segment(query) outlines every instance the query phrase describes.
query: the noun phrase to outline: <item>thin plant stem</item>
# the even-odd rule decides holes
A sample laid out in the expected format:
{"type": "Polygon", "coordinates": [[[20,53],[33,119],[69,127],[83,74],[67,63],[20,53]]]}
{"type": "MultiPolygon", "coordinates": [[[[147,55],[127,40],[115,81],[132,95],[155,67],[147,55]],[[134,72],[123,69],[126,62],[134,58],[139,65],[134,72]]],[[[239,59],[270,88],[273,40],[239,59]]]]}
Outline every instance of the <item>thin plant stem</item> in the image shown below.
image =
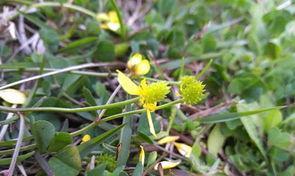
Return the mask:
{"type": "Polygon", "coordinates": [[[14,2],[21,3],[26,5],[30,5],[27,10],[22,12],[25,13],[29,11],[30,11],[31,8],[35,8],[50,7],[62,7],[72,9],[80,12],[90,16],[94,18],[96,18],[96,13],[93,12],[89,10],[79,6],[71,4],[72,3],[68,3],[50,2],[43,2],[32,4],[30,4],[26,1],[15,0],[11,0],[9,1],[14,2]]]}
{"type": "Polygon", "coordinates": [[[211,59],[202,70],[201,72],[196,75],[196,79],[199,79],[210,67],[213,61],[212,59],[211,59]]]}
{"type": "Polygon", "coordinates": [[[86,68],[97,67],[106,66],[110,64],[98,63],[88,63],[86,64],[77,65],[69,67],[62,69],[57,70],[50,72],[39,75],[38,75],[28,78],[23,79],[6,85],[0,87],[0,90],[4,89],[17,85],[30,81],[35,80],[46,77],[62,73],[71,71],[86,68]]]}
{"type": "MultiPolygon", "coordinates": [[[[117,73],[98,72],[90,71],[79,71],[73,70],[75,71],[69,71],[69,73],[81,75],[93,76],[98,77],[108,77],[113,76],[113,77],[117,76],[117,73]]],[[[7,72],[16,72],[22,70],[20,71],[27,72],[39,72],[40,70],[40,68],[36,67],[32,67],[30,68],[11,68],[3,69],[0,71],[7,72]]],[[[175,81],[170,81],[153,78],[142,76],[139,78],[143,78],[150,81],[163,81],[167,82],[172,85],[177,85],[181,82],[175,81]]],[[[44,68],[43,70],[44,72],[57,71],[62,69],[50,68],[44,68]]]]}
{"type": "Polygon", "coordinates": [[[13,156],[11,161],[10,166],[8,170],[8,176],[12,176],[14,172],[15,166],[17,161],[17,157],[18,157],[22,142],[25,128],[25,120],[23,116],[21,115],[23,114],[19,114],[20,118],[20,125],[18,137],[16,145],[14,151],[13,156]]]}
{"type": "MultiPolygon", "coordinates": [[[[121,88],[121,87],[120,83],[111,95],[107,101],[106,104],[110,104],[114,99],[116,95],[121,88]]],[[[106,109],[103,109],[99,114],[97,119],[95,120],[98,121],[102,118],[106,111],[106,109]]]]}
{"type": "MultiPolygon", "coordinates": [[[[0,134],[0,141],[2,141],[6,132],[8,128],[9,124],[5,124],[4,126],[3,124],[0,134]]],[[[7,118],[6,116],[6,121],[10,121],[8,120],[11,119],[13,117],[14,113],[8,113],[7,118]]],[[[14,104],[14,105],[11,106],[12,108],[16,108],[18,106],[14,104]]]]}
{"type": "MultiPolygon", "coordinates": [[[[114,120],[127,115],[137,114],[142,113],[147,111],[144,109],[138,109],[140,110],[136,110],[125,112],[118,114],[113,115],[102,119],[99,121],[93,122],[81,129],[71,133],[72,136],[77,136],[84,133],[86,131],[102,123],[109,121],[114,120]]],[[[174,101],[158,106],[157,106],[156,110],[158,110],[166,108],[179,103],[181,103],[184,101],[181,99],[179,99],[174,101]]]]}
{"type": "MultiPolygon", "coordinates": [[[[86,131],[102,123],[109,121],[114,120],[127,115],[137,114],[146,112],[146,110],[144,109],[138,109],[140,110],[135,110],[113,115],[102,119],[99,121],[94,121],[83,128],[74,132],[70,133],[73,137],[83,134],[86,131]]],[[[157,110],[163,109],[179,103],[182,103],[183,101],[184,100],[180,99],[158,106],[156,109],[157,110]]],[[[25,151],[36,148],[36,144],[30,144],[32,145],[25,146],[20,148],[20,151],[25,151]]],[[[10,154],[13,153],[14,150],[12,149],[8,149],[10,150],[6,150],[0,151],[0,155],[10,154]]]]}
{"type": "Polygon", "coordinates": [[[22,108],[13,108],[2,106],[0,106],[0,111],[13,112],[61,112],[70,113],[83,112],[100,110],[104,109],[108,109],[116,107],[124,106],[128,104],[134,103],[134,102],[138,101],[139,98],[138,97],[136,98],[130,99],[123,101],[115,103],[102,105],[96,106],[92,106],[80,108],[68,108],[50,107],[40,107],[22,108]]]}
{"type": "MultiPolygon", "coordinates": [[[[29,144],[31,145],[24,146],[20,148],[20,151],[25,151],[29,150],[34,149],[36,148],[36,144],[29,144]]],[[[9,149],[5,150],[1,150],[0,152],[0,155],[5,155],[12,154],[14,151],[14,149],[9,149]]]]}
{"type": "Polygon", "coordinates": [[[39,3],[33,4],[32,5],[33,8],[48,7],[48,6],[55,7],[63,7],[75,10],[81,12],[94,18],[96,18],[96,13],[93,12],[89,10],[79,6],[74,5],[70,3],[66,3],[50,2],[43,2],[39,3]]]}

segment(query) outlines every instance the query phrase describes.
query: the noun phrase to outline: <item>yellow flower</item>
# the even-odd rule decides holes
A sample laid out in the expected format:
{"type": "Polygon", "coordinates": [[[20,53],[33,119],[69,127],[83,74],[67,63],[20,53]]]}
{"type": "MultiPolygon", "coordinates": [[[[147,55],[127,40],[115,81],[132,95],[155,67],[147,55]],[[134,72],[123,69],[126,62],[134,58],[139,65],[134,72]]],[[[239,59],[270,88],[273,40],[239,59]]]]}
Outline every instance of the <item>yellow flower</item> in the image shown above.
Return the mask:
{"type": "Polygon", "coordinates": [[[169,92],[169,88],[166,82],[159,82],[148,84],[147,83],[145,79],[142,80],[139,86],[134,83],[131,79],[121,72],[117,70],[118,74],[118,81],[122,87],[127,93],[131,95],[135,95],[139,96],[139,100],[141,104],[146,110],[147,114],[147,118],[149,125],[151,134],[153,134],[156,138],[156,135],[151,116],[151,112],[155,111],[156,110],[157,102],[164,100],[166,96],[169,92]]]}
{"type": "Polygon", "coordinates": [[[154,169],[157,170],[159,169],[159,165],[161,165],[164,170],[166,169],[170,169],[175,167],[181,163],[181,160],[169,160],[167,161],[162,161],[158,163],[154,166],[154,169]]]}
{"type": "Polygon", "coordinates": [[[185,144],[181,143],[174,142],[174,144],[176,147],[179,153],[184,156],[188,158],[190,157],[192,151],[192,147],[189,146],[185,144]]]}
{"type": "Polygon", "coordinates": [[[132,55],[128,61],[127,64],[128,69],[135,75],[144,75],[148,73],[150,69],[150,65],[149,61],[144,58],[144,56],[139,53],[136,53],[132,55]]]}
{"type": "Polygon", "coordinates": [[[80,143],[84,143],[90,140],[91,138],[91,136],[87,134],[82,137],[82,142],[80,143]]]}
{"type": "Polygon", "coordinates": [[[159,146],[160,145],[168,143],[174,142],[179,139],[179,136],[168,136],[166,137],[165,137],[158,141],[159,146]]]}
{"type": "Polygon", "coordinates": [[[106,29],[108,29],[112,31],[117,32],[120,28],[120,24],[118,15],[115,11],[111,11],[106,14],[107,13],[101,13],[97,14],[96,19],[97,17],[97,20],[101,22],[101,28],[106,29]]]}
{"type": "Polygon", "coordinates": [[[185,144],[176,142],[175,141],[179,139],[179,136],[168,136],[166,137],[165,137],[158,141],[159,146],[160,145],[166,144],[168,143],[173,144],[177,147],[176,148],[180,154],[188,158],[190,157],[192,151],[192,147],[189,146],[185,144]]]}
{"type": "Polygon", "coordinates": [[[144,166],[145,156],[145,152],[143,147],[141,145],[140,148],[139,161],[141,162],[142,166],[144,166]]]}

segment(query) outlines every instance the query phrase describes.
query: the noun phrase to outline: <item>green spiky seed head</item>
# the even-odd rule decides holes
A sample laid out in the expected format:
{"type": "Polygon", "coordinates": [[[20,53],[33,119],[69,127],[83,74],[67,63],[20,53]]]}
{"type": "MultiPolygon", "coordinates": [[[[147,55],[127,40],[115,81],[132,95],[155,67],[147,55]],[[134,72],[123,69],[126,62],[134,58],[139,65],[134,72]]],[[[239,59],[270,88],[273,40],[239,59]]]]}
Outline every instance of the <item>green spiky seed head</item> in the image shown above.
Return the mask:
{"type": "Polygon", "coordinates": [[[202,100],[204,98],[205,86],[193,76],[185,76],[181,78],[180,87],[179,86],[180,93],[183,98],[185,103],[191,105],[196,104],[202,100]]]}

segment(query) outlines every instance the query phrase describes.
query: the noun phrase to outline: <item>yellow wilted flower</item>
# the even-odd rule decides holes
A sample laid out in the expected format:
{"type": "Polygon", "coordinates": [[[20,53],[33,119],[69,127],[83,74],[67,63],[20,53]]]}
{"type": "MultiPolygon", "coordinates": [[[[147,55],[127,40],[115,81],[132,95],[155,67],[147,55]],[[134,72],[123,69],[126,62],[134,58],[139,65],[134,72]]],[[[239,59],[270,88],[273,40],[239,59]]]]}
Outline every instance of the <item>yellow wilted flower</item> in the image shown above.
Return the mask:
{"type": "Polygon", "coordinates": [[[135,84],[132,80],[123,73],[117,70],[118,74],[118,81],[122,87],[127,93],[131,95],[135,95],[139,96],[139,100],[142,106],[146,109],[147,114],[147,118],[149,125],[151,134],[152,133],[156,138],[156,135],[151,116],[151,112],[155,111],[156,110],[157,102],[164,100],[166,96],[169,92],[169,87],[166,82],[158,82],[150,84],[147,84],[146,80],[144,78],[141,82],[139,86],[135,84]]]}
{"type": "Polygon", "coordinates": [[[192,147],[189,146],[185,144],[176,142],[175,141],[179,139],[179,136],[168,136],[166,137],[165,137],[158,141],[159,146],[160,145],[170,143],[175,145],[176,147],[176,148],[180,154],[184,156],[189,158],[191,154],[192,150],[192,147]]]}
{"type": "Polygon", "coordinates": [[[179,136],[168,136],[166,137],[165,137],[158,141],[159,146],[160,145],[168,143],[174,142],[179,139],[179,136]]]}
{"type": "Polygon", "coordinates": [[[188,158],[190,157],[192,151],[192,147],[189,146],[185,144],[181,143],[174,142],[174,144],[176,147],[179,153],[184,156],[188,158]]]}
{"type": "Polygon", "coordinates": [[[150,65],[149,61],[144,58],[144,56],[139,53],[136,53],[132,55],[128,61],[127,64],[128,69],[135,75],[144,75],[148,73],[150,69],[150,65]]]}
{"type": "Polygon", "coordinates": [[[91,138],[92,137],[88,134],[87,134],[83,136],[82,139],[82,143],[84,143],[90,140],[91,138]]]}
{"type": "Polygon", "coordinates": [[[205,85],[204,85],[193,76],[185,76],[181,78],[180,87],[179,86],[180,92],[180,94],[183,98],[185,103],[190,104],[195,104],[202,100],[204,97],[204,91],[205,85]]]}
{"type": "Polygon", "coordinates": [[[25,94],[17,90],[13,89],[3,89],[5,90],[0,90],[0,98],[1,98],[5,101],[12,104],[24,104],[26,100],[26,98],[25,94]]]}
{"type": "Polygon", "coordinates": [[[159,165],[161,164],[162,168],[165,169],[170,169],[175,167],[181,163],[181,160],[169,160],[165,161],[162,161],[156,164],[154,167],[155,170],[158,170],[159,165]]]}
{"type": "Polygon", "coordinates": [[[142,166],[144,166],[145,156],[145,152],[143,147],[141,145],[140,148],[139,161],[141,162],[142,166]]]}
{"type": "Polygon", "coordinates": [[[110,30],[116,32],[120,29],[120,24],[118,14],[114,11],[110,11],[106,14],[107,13],[101,13],[97,14],[96,19],[101,22],[101,28],[110,30]]]}

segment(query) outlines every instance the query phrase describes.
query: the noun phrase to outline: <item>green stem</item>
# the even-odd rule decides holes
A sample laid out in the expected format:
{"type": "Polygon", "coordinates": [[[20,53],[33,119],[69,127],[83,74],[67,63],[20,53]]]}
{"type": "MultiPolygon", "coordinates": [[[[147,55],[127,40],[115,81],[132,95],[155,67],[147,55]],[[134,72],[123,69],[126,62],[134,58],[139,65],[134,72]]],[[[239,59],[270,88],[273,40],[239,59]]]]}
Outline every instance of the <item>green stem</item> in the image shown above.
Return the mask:
{"type": "Polygon", "coordinates": [[[68,72],[75,70],[87,68],[98,67],[106,66],[110,64],[98,63],[87,63],[85,64],[77,65],[68,67],[63,69],[59,69],[54,71],[45,73],[40,75],[38,75],[31,77],[20,80],[6,85],[0,87],[0,90],[4,89],[17,85],[21,84],[26,82],[35,80],[50,76],[63,73],[68,72]]]}
{"type": "Polygon", "coordinates": [[[199,79],[210,67],[213,61],[211,58],[210,60],[207,64],[202,70],[199,74],[196,75],[196,79],[199,79]]]}
{"type": "Polygon", "coordinates": [[[93,12],[89,10],[82,7],[78,6],[68,3],[64,3],[50,2],[42,2],[40,3],[32,4],[32,8],[33,7],[37,8],[50,6],[55,7],[64,7],[78,11],[90,16],[94,18],[96,18],[96,13],[93,12]]]}
{"type": "MultiPolygon", "coordinates": [[[[36,145],[37,144],[30,144],[32,145],[28,145],[20,148],[20,150],[21,152],[33,149],[35,149],[36,145]]],[[[0,153],[1,157],[3,155],[8,155],[13,153],[14,151],[14,149],[9,149],[7,150],[1,150],[0,153]]]]}
{"type": "Polygon", "coordinates": [[[11,112],[62,112],[71,113],[82,112],[93,111],[97,110],[108,109],[116,107],[118,107],[133,103],[137,101],[138,101],[139,97],[127,100],[120,102],[109,104],[102,105],[98,106],[92,106],[80,108],[67,108],[49,107],[41,107],[23,108],[12,108],[8,107],[0,106],[0,111],[11,112]]]}
{"type": "MultiPolygon", "coordinates": [[[[33,8],[50,7],[63,7],[75,10],[90,16],[94,18],[96,18],[96,13],[93,12],[89,10],[79,6],[71,4],[72,3],[66,3],[50,2],[43,2],[39,3],[32,4],[29,6],[33,8]]],[[[27,5],[29,5],[28,2],[16,0],[11,0],[11,2],[15,2],[20,3],[27,5]]]]}
{"type": "MultiPolygon", "coordinates": [[[[105,122],[117,119],[126,115],[129,115],[142,113],[146,111],[145,109],[138,109],[140,110],[135,110],[118,114],[113,115],[102,119],[99,121],[90,123],[90,124],[81,129],[74,132],[70,133],[72,137],[78,136],[82,134],[92,128],[93,128],[98,125],[105,122]]],[[[163,109],[179,103],[181,103],[184,101],[181,99],[179,99],[159,106],[155,109],[158,110],[163,109]]],[[[28,150],[33,149],[36,147],[36,144],[32,144],[27,146],[21,147],[20,151],[24,151],[28,150]]],[[[8,149],[10,150],[6,150],[0,151],[0,155],[11,154],[12,154],[14,150],[12,149],[8,149]]],[[[28,137],[31,139],[32,137],[33,136],[28,137]]],[[[14,142],[15,144],[15,140],[10,142],[14,142]]]]}
{"type": "Polygon", "coordinates": [[[153,78],[141,76],[143,77],[140,77],[150,81],[156,81],[154,82],[162,81],[167,82],[171,85],[177,85],[181,83],[178,81],[170,81],[153,78]]]}
{"type": "MultiPolygon", "coordinates": [[[[90,123],[90,124],[79,130],[71,133],[72,136],[77,136],[82,134],[86,131],[102,123],[113,120],[117,119],[121,117],[129,115],[142,113],[146,111],[145,109],[138,109],[140,110],[136,110],[120,113],[121,114],[117,114],[110,116],[109,116],[100,120],[100,121],[90,123]]],[[[179,99],[159,106],[155,109],[158,110],[163,109],[179,103],[181,103],[184,101],[181,99],[179,99]]]]}

